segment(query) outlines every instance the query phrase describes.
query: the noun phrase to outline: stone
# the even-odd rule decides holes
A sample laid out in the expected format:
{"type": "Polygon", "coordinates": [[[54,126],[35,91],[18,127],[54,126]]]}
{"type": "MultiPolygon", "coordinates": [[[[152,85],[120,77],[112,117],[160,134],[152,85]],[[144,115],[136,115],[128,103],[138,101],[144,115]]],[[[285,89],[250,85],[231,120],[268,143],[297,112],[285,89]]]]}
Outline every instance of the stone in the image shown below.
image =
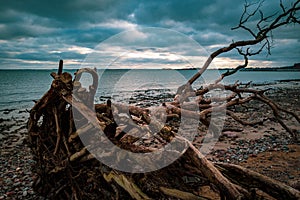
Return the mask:
{"type": "Polygon", "coordinates": [[[11,196],[15,194],[15,192],[14,191],[10,191],[6,193],[7,196],[11,196]]]}
{"type": "Polygon", "coordinates": [[[227,131],[223,133],[223,135],[229,138],[236,139],[234,138],[238,138],[238,137],[237,133],[229,131],[227,131]]]}
{"type": "Polygon", "coordinates": [[[24,197],[26,197],[28,193],[27,191],[24,191],[22,195],[24,197]]]}
{"type": "Polygon", "coordinates": [[[15,187],[19,187],[17,186],[21,185],[21,182],[17,182],[12,185],[15,187]]]}

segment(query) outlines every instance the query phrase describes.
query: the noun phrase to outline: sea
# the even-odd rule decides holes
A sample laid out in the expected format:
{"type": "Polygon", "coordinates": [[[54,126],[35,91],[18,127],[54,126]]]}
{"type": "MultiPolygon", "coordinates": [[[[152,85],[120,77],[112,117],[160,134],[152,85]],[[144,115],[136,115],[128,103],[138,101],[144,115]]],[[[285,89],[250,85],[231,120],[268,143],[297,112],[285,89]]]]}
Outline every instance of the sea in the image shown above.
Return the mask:
{"type": "MultiPolygon", "coordinates": [[[[148,70],[144,69],[107,69],[105,70],[98,70],[99,83],[95,99],[95,103],[101,103],[109,99],[116,102],[122,102],[137,105],[142,101],[144,102],[165,101],[170,100],[176,92],[178,87],[183,84],[197,72],[193,69],[187,70],[155,69],[148,70]]],[[[50,75],[50,73],[57,70],[0,70],[0,119],[4,114],[14,110],[21,111],[28,111],[34,105],[34,101],[40,99],[49,88],[53,79],[50,75]]],[[[240,71],[233,75],[228,77],[223,80],[223,84],[232,84],[238,81],[241,83],[247,83],[251,81],[254,85],[264,85],[280,83],[284,80],[299,80],[300,76],[300,71],[240,71]]],[[[207,70],[203,76],[193,84],[194,89],[203,85],[211,83],[220,76],[220,74],[226,72],[223,70],[207,70]]],[[[80,80],[83,86],[87,88],[92,82],[92,77],[88,74],[84,74],[80,80]]],[[[73,75],[76,70],[65,70],[73,75]]]]}

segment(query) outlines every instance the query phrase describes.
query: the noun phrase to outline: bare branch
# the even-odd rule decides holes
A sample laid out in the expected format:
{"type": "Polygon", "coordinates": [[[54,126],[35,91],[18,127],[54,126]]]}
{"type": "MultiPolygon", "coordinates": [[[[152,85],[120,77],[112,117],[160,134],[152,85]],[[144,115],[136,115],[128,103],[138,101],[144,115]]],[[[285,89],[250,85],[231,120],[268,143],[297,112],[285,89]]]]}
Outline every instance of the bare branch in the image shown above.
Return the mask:
{"type": "MultiPolygon", "coordinates": [[[[244,6],[244,10],[241,16],[239,23],[239,25],[231,29],[234,30],[240,28],[241,26],[242,25],[249,21],[250,18],[254,16],[255,16],[255,15],[259,9],[262,5],[264,1],[260,1],[262,2],[258,2],[250,3],[246,2],[244,6]],[[258,3],[258,5],[254,11],[250,13],[248,13],[248,8],[252,7],[253,5],[257,5],[258,3]]],[[[250,31],[252,32],[251,29],[250,31]]]]}
{"type": "Polygon", "coordinates": [[[286,12],[286,8],[284,6],[282,2],[282,0],[280,0],[280,6],[283,12],[286,12]]]}
{"type": "Polygon", "coordinates": [[[261,28],[261,23],[265,22],[266,23],[271,21],[273,17],[274,17],[279,13],[277,12],[276,12],[266,17],[264,17],[264,15],[262,11],[260,10],[259,9],[260,16],[260,20],[257,24],[257,27],[259,31],[263,31],[261,30],[267,27],[267,25],[265,25],[262,27],[261,28]]]}
{"type": "Polygon", "coordinates": [[[230,70],[227,71],[220,76],[220,78],[218,78],[215,82],[216,84],[223,80],[226,76],[229,76],[235,73],[241,69],[246,67],[248,64],[248,57],[244,55],[244,62],[245,60],[244,64],[240,65],[234,69],[230,71],[230,70]]]}
{"type": "MultiPolygon", "coordinates": [[[[282,9],[283,13],[279,15],[275,13],[266,17],[265,18],[260,8],[262,5],[263,1],[261,1],[252,13],[248,13],[248,8],[258,3],[254,3],[250,4],[246,2],[242,15],[239,22],[239,25],[231,29],[237,29],[241,28],[249,32],[253,38],[252,40],[248,40],[233,42],[229,45],[225,47],[219,49],[212,53],[206,61],[200,70],[192,77],[188,80],[187,85],[190,85],[201,76],[211,63],[213,59],[223,53],[228,52],[236,48],[246,46],[253,46],[260,43],[265,40],[261,47],[257,53],[257,54],[261,52],[265,46],[267,51],[270,56],[271,52],[272,37],[272,31],[282,26],[300,22],[300,19],[296,16],[296,12],[300,10],[299,1],[294,2],[288,10],[281,5],[285,9],[282,9]],[[256,34],[253,30],[246,26],[246,23],[253,17],[258,13],[260,13],[261,18],[257,25],[258,31],[256,34]],[[265,22],[264,26],[260,25],[265,22]],[[271,19],[275,18],[276,19],[272,20],[271,19]],[[271,41],[268,39],[271,38],[271,41]]],[[[188,87],[181,87],[178,93],[182,93],[188,87]]]]}
{"type": "Polygon", "coordinates": [[[252,126],[259,124],[264,124],[262,123],[266,120],[265,119],[257,121],[250,122],[248,121],[242,120],[240,117],[236,116],[237,115],[233,112],[229,110],[226,110],[226,114],[231,117],[236,121],[243,125],[247,125],[252,126]]]}

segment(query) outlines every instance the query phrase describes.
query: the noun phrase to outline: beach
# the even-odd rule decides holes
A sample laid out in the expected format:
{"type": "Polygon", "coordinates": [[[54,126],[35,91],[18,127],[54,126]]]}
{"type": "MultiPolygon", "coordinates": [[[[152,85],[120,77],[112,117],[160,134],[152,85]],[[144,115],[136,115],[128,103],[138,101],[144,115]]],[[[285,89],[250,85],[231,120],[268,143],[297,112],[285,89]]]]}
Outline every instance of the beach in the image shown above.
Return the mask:
{"type": "MultiPolygon", "coordinates": [[[[252,103],[250,115],[245,117],[258,119],[269,116],[269,120],[265,121],[263,125],[247,126],[243,126],[236,124],[231,120],[227,120],[225,125],[238,128],[235,130],[225,130],[210,153],[206,155],[209,160],[216,162],[225,162],[238,164],[258,172],[285,183],[299,190],[300,188],[300,148],[299,144],[293,142],[289,134],[276,121],[271,119],[272,111],[266,106],[262,106],[256,103],[252,103]]],[[[32,186],[35,176],[31,170],[31,166],[34,162],[33,157],[28,146],[26,123],[29,115],[29,108],[17,109],[5,108],[0,111],[0,152],[0,171],[0,199],[45,199],[40,197],[33,191],[32,186]]],[[[300,81],[283,81],[271,84],[263,85],[255,85],[252,87],[261,88],[272,88],[266,92],[267,96],[276,102],[281,106],[294,112],[299,116],[300,114],[300,81]]],[[[295,120],[288,118],[286,123],[298,131],[298,137],[300,132],[300,127],[295,120]]],[[[196,147],[201,147],[201,136],[203,133],[199,127],[199,138],[194,141],[196,147]]],[[[239,112],[243,117],[243,110],[237,107],[235,111],[239,112]]],[[[205,191],[206,194],[212,198],[211,192],[205,191]]]]}

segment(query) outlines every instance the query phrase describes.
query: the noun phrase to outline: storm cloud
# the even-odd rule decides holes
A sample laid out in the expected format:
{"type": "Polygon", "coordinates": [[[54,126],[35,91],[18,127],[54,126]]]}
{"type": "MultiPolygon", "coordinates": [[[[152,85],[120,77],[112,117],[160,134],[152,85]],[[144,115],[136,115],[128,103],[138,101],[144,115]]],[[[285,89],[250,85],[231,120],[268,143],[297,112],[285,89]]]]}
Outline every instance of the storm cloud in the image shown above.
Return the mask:
{"type": "MultiPolygon", "coordinates": [[[[50,1],[41,1],[29,0],[25,1],[11,0],[0,5],[0,68],[56,68],[59,59],[64,59],[67,68],[79,68],[81,64],[97,45],[111,37],[123,31],[134,30],[149,27],[167,28],[184,34],[189,38],[199,43],[209,53],[234,41],[248,39],[249,33],[239,30],[234,31],[230,29],[237,25],[243,10],[244,1],[214,0],[163,0],[153,0],[149,1],[143,0],[88,0],[60,1],[56,0],[50,1]]],[[[267,57],[265,53],[251,57],[250,66],[260,67],[271,66],[276,67],[290,65],[299,62],[300,52],[300,27],[292,25],[273,32],[274,42],[271,55],[267,57]]],[[[223,55],[215,61],[216,68],[233,67],[242,60],[234,51],[223,55]]],[[[280,11],[279,0],[264,2],[262,9],[266,15],[280,11]]],[[[197,56],[198,51],[182,47],[174,41],[183,56],[197,56]]],[[[163,43],[167,40],[157,38],[156,43],[163,43]]],[[[138,62],[149,62],[149,58],[147,57],[138,62]]],[[[163,63],[169,60],[172,63],[181,63],[167,58],[163,63]]],[[[287,0],[286,5],[293,1],[287,0]]],[[[155,62],[160,58],[153,58],[155,62]]],[[[131,61],[132,57],[126,61],[131,61]]]]}

